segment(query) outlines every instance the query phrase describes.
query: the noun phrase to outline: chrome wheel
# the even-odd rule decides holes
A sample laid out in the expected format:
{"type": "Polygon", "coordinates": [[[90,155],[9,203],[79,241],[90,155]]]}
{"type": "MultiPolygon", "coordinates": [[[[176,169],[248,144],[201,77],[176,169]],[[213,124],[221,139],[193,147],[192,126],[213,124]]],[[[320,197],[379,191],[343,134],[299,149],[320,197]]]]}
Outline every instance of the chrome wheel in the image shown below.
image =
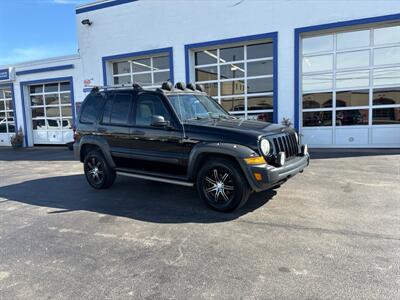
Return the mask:
{"type": "Polygon", "coordinates": [[[206,197],[211,201],[217,203],[225,204],[230,202],[234,197],[235,190],[233,180],[230,174],[226,170],[219,168],[212,168],[204,178],[204,183],[203,187],[206,197]]]}
{"type": "Polygon", "coordinates": [[[104,177],[104,172],[102,162],[95,157],[91,157],[87,163],[87,173],[89,177],[93,182],[97,184],[101,183],[104,177]]]}

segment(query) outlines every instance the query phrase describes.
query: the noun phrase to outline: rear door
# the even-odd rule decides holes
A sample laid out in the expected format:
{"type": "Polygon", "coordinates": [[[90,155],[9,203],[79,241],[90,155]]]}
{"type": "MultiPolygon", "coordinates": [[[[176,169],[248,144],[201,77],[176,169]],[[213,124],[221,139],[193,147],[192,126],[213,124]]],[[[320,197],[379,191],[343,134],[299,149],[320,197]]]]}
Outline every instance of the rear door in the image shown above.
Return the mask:
{"type": "Polygon", "coordinates": [[[133,95],[130,91],[125,92],[121,91],[110,95],[104,107],[102,118],[98,126],[98,132],[104,137],[105,137],[110,147],[111,153],[117,166],[123,168],[126,164],[127,154],[130,148],[130,128],[133,123],[132,117],[133,101],[133,95]]]}

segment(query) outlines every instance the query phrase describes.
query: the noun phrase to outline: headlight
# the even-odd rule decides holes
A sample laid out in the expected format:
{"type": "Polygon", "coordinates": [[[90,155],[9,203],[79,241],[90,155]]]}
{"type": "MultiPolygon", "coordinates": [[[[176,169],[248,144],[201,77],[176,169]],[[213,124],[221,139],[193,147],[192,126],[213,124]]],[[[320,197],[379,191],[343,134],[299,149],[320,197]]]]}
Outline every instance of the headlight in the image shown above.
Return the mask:
{"type": "Polygon", "coordinates": [[[297,132],[295,132],[295,136],[297,144],[299,144],[299,137],[297,132]]]}
{"type": "Polygon", "coordinates": [[[266,139],[262,139],[260,143],[260,147],[263,155],[268,155],[271,149],[269,141],[266,139]]]}

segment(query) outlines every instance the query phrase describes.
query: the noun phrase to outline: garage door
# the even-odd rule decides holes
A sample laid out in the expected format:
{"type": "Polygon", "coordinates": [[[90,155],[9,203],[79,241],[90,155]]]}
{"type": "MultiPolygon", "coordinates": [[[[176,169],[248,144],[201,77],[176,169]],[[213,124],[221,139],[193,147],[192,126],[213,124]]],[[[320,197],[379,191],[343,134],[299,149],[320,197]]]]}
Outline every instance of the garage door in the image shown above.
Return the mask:
{"type": "Polygon", "coordinates": [[[14,134],[15,130],[14,116],[12,96],[11,88],[7,87],[0,87],[0,146],[10,146],[10,137],[14,134]]]}
{"type": "Polygon", "coordinates": [[[31,111],[33,134],[33,140],[34,144],[64,144],[73,141],[71,95],[71,89],[70,82],[55,82],[57,83],[39,84],[29,86],[29,90],[31,111]]]}
{"type": "Polygon", "coordinates": [[[364,147],[400,147],[400,26],[381,26],[379,27],[357,29],[302,37],[301,50],[302,60],[301,71],[302,115],[302,131],[305,141],[313,146],[364,147]]]}

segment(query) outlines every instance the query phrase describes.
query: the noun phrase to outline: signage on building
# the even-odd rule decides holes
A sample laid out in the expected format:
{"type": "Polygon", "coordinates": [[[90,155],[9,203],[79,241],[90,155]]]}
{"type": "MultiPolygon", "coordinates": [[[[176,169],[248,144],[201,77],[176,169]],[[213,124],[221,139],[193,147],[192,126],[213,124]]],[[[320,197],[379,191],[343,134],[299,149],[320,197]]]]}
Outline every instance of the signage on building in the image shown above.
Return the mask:
{"type": "Polygon", "coordinates": [[[6,69],[0,69],[0,81],[6,80],[10,80],[10,72],[8,68],[6,69]]]}

